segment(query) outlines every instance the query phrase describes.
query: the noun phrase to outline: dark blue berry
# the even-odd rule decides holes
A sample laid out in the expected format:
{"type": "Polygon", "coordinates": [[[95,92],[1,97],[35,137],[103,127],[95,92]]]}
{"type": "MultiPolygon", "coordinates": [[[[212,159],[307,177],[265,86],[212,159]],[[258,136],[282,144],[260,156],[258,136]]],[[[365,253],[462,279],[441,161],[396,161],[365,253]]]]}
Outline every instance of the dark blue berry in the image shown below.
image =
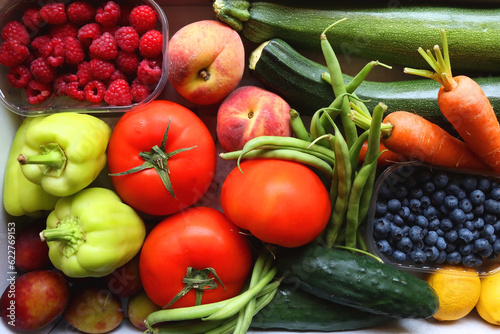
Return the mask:
{"type": "Polygon", "coordinates": [[[407,186],[400,184],[402,185],[398,185],[395,187],[394,194],[396,198],[401,199],[406,198],[408,195],[409,190],[408,190],[407,186]]]}
{"type": "Polygon", "coordinates": [[[398,241],[396,246],[398,250],[400,250],[403,252],[408,253],[413,248],[413,244],[409,237],[404,237],[400,240],[398,241]]]}
{"type": "Polygon", "coordinates": [[[471,231],[474,231],[475,230],[474,223],[473,221],[468,220],[463,224],[463,228],[465,228],[471,231]]]}
{"type": "Polygon", "coordinates": [[[449,215],[450,220],[455,224],[460,224],[465,222],[466,221],[466,217],[464,211],[460,209],[456,208],[452,210],[449,215]]]}
{"type": "Polygon", "coordinates": [[[387,206],[388,212],[395,214],[399,213],[399,211],[401,208],[401,202],[399,199],[393,198],[395,199],[391,199],[387,202],[387,206]]]}
{"type": "Polygon", "coordinates": [[[468,244],[460,244],[458,248],[459,252],[464,256],[471,254],[472,254],[473,246],[471,243],[466,243],[468,244]]]}
{"type": "Polygon", "coordinates": [[[472,204],[476,206],[484,203],[485,199],[485,195],[483,191],[479,189],[475,189],[470,193],[469,198],[472,204]]]}
{"type": "Polygon", "coordinates": [[[471,230],[464,228],[463,228],[458,231],[458,238],[466,243],[470,243],[473,239],[473,234],[471,230]]]}
{"type": "Polygon", "coordinates": [[[448,177],[447,173],[443,172],[438,172],[434,175],[433,180],[433,182],[436,188],[445,188],[448,183],[449,178],[448,177]]]}
{"type": "Polygon", "coordinates": [[[384,239],[382,240],[378,240],[380,241],[376,242],[376,246],[379,252],[386,255],[390,255],[392,252],[392,248],[388,241],[384,239]]]}
{"type": "Polygon", "coordinates": [[[491,184],[491,180],[487,178],[480,178],[478,181],[477,188],[482,191],[486,193],[490,188],[491,184]]]}
{"type": "Polygon", "coordinates": [[[419,226],[417,225],[415,225],[411,227],[408,235],[412,242],[416,243],[414,242],[422,241],[424,237],[423,229],[419,226]]]}
{"type": "Polygon", "coordinates": [[[439,251],[436,246],[429,246],[431,247],[427,247],[425,253],[426,251],[426,256],[429,261],[435,261],[439,255],[440,252],[439,251]]]}
{"type": "Polygon", "coordinates": [[[475,267],[481,264],[483,262],[478,257],[473,254],[469,254],[465,256],[463,256],[462,260],[462,264],[467,267],[475,267]]]}
{"type": "Polygon", "coordinates": [[[454,251],[450,253],[449,253],[446,258],[446,262],[453,265],[458,264],[462,261],[462,257],[460,253],[458,251],[454,251]]]}
{"type": "Polygon", "coordinates": [[[457,208],[458,204],[458,198],[452,195],[447,195],[449,196],[446,196],[443,203],[446,208],[451,209],[457,208]]]}
{"type": "Polygon", "coordinates": [[[429,207],[424,209],[423,211],[423,215],[429,220],[433,219],[439,216],[439,213],[435,206],[429,206],[429,207]]]}
{"type": "Polygon", "coordinates": [[[484,211],[484,206],[485,205],[482,204],[474,206],[471,212],[476,216],[479,216],[483,214],[485,210],[484,211]]]}
{"type": "Polygon", "coordinates": [[[393,224],[390,232],[390,236],[394,239],[392,240],[399,240],[404,236],[403,229],[400,227],[393,224]]]}
{"type": "Polygon", "coordinates": [[[435,218],[431,220],[430,220],[428,225],[428,229],[430,230],[434,230],[434,231],[438,229],[441,223],[439,219],[435,218]]]}
{"type": "MultiPolygon", "coordinates": [[[[402,206],[400,210],[399,211],[399,216],[403,219],[408,219],[410,215],[410,208],[407,206],[402,206]]],[[[410,204],[411,206],[411,201],[410,204]]]]}
{"type": "Polygon", "coordinates": [[[405,262],[407,257],[405,253],[399,250],[394,250],[394,253],[393,251],[392,256],[395,262],[402,263],[404,263],[405,262]]]}
{"type": "Polygon", "coordinates": [[[471,212],[473,207],[471,202],[469,199],[465,198],[459,201],[458,208],[465,212],[466,213],[471,212]]]}
{"type": "Polygon", "coordinates": [[[412,261],[416,264],[422,264],[426,262],[427,257],[425,252],[421,249],[415,249],[410,253],[410,257],[412,261]]]}
{"type": "Polygon", "coordinates": [[[413,198],[415,199],[411,199],[409,203],[409,210],[411,210],[411,212],[418,213],[420,209],[421,205],[421,203],[420,199],[419,199],[413,198]]]}
{"type": "Polygon", "coordinates": [[[500,239],[497,239],[493,244],[493,250],[496,254],[500,254],[500,239]]]}
{"type": "Polygon", "coordinates": [[[427,196],[425,195],[420,198],[421,204],[421,208],[428,208],[432,203],[431,199],[427,196]]]}
{"type": "Polygon", "coordinates": [[[439,237],[436,231],[429,231],[425,237],[425,241],[428,246],[434,246],[436,243],[439,237]]]}
{"type": "Polygon", "coordinates": [[[382,201],[377,201],[375,207],[375,214],[377,217],[381,217],[384,216],[387,212],[387,206],[386,202],[382,201]]]}
{"type": "Polygon", "coordinates": [[[392,217],[392,222],[397,226],[401,227],[405,225],[405,220],[398,214],[397,214],[392,217]]]}
{"type": "Polygon", "coordinates": [[[435,245],[436,245],[437,249],[441,251],[441,250],[445,250],[447,246],[447,243],[443,237],[438,237],[438,238],[435,245]]]}
{"type": "Polygon", "coordinates": [[[436,188],[436,186],[432,181],[428,181],[427,183],[426,181],[423,187],[425,193],[430,194],[434,192],[436,188]]]}
{"type": "Polygon", "coordinates": [[[446,192],[443,190],[438,190],[432,194],[431,197],[432,203],[436,206],[442,205],[446,196],[446,192]]]}
{"type": "Polygon", "coordinates": [[[446,260],[447,254],[444,250],[440,250],[442,251],[439,251],[439,255],[438,256],[435,260],[434,262],[437,264],[440,264],[445,262],[446,260]]]}
{"type": "Polygon", "coordinates": [[[423,195],[423,190],[421,188],[417,187],[411,189],[409,195],[411,199],[418,199],[422,197],[423,195]]]}
{"type": "Polygon", "coordinates": [[[466,176],[461,179],[461,184],[464,190],[469,191],[469,192],[474,190],[475,188],[476,190],[477,184],[478,182],[476,177],[472,176],[466,176]]]}
{"type": "Polygon", "coordinates": [[[499,201],[492,199],[486,199],[484,204],[485,206],[485,211],[497,215],[495,214],[500,214],[500,201],[499,201]]]}
{"type": "Polygon", "coordinates": [[[454,243],[458,238],[458,232],[455,230],[451,230],[447,232],[446,231],[444,238],[447,242],[452,243],[454,243]]]}
{"type": "Polygon", "coordinates": [[[484,225],[485,225],[484,220],[480,217],[476,218],[473,222],[474,226],[474,229],[480,230],[483,229],[484,225]]]}
{"type": "Polygon", "coordinates": [[[390,221],[384,218],[381,218],[377,219],[374,225],[374,229],[373,232],[375,239],[382,239],[386,238],[391,230],[391,225],[390,221]]]}
{"type": "Polygon", "coordinates": [[[429,222],[427,218],[425,216],[421,215],[417,215],[415,218],[415,224],[421,228],[423,229],[428,227],[429,222]]]}
{"type": "Polygon", "coordinates": [[[488,246],[484,249],[477,252],[477,255],[484,259],[484,258],[488,258],[493,253],[493,249],[492,245],[488,243],[488,246]]]}
{"type": "Polygon", "coordinates": [[[480,236],[487,239],[491,237],[491,236],[495,234],[495,228],[490,224],[485,224],[483,227],[483,228],[480,233],[480,236]]]}
{"type": "Polygon", "coordinates": [[[458,197],[462,189],[461,189],[459,184],[457,183],[459,182],[450,182],[446,187],[446,191],[448,195],[452,195],[453,196],[458,197]]]}
{"type": "Polygon", "coordinates": [[[489,243],[487,239],[485,238],[479,238],[475,240],[474,239],[473,248],[473,252],[476,252],[481,251],[485,249],[489,246],[489,243]]]}
{"type": "Polygon", "coordinates": [[[380,187],[378,191],[378,195],[383,198],[386,199],[390,199],[392,196],[391,184],[390,186],[389,183],[385,182],[383,182],[380,187]]]}
{"type": "Polygon", "coordinates": [[[497,221],[498,219],[496,214],[486,213],[482,215],[482,217],[485,222],[485,224],[490,224],[494,225],[497,221]]]}
{"type": "Polygon", "coordinates": [[[490,193],[490,198],[494,200],[499,201],[500,199],[500,187],[496,187],[492,189],[490,193]]]}

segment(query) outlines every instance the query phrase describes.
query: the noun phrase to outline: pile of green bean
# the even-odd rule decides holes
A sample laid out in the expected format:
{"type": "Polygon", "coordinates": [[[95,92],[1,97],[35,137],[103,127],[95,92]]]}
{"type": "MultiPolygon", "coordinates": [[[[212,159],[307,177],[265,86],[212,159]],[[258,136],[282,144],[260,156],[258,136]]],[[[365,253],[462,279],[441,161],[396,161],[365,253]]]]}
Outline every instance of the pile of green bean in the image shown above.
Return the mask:
{"type": "Polygon", "coordinates": [[[267,248],[263,248],[256,260],[249,280],[247,289],[242,293],[232,298],[215,303],[203,304],[195,306],[160,310],[151,313],[146,320],[147,333],[154,333],[211,334],[246,334],[253,317],[273,299],[280,284],[280,280],[274,280],[277,270],[274,257],[267,248]]]}
{"type": "Polygon", "coordinates": [[[340,20],[325,29],[320,37],[322,50],[328,69],[323,78],[331,84],[335,97],[331,104],[317,111],[312,117],[308,131],[298,111],[292,109],[290,113],[291,119],[290,123],[295,137],[263,136],[254,138],[247,142],[242,150],[219,154],[223,159],[236,159],[239,167],[241,159],[258,158],[270,158],[296,161],[307,165],[320,172],[326,179],[325,183],[329,187],[332,209],[330,221],[321,237],[329,248],[337,244],[349,248],[367,250],[359,228],[366,218],[376,176],[376,169],[380,146],[380,131],[383,115],[387,108],[382,102],[370,113],[366,106],[355,94],[355,90],[363,82],[374,66],[380,65],[387,66],[375,61],[369,63],[348,83],[344,82],[341,67],[333,49],[326,36],[326,31],[344,20],[340,20]],[[360,133],[359,129],[349,116],[353,109],[371,119],[371,128],[360,133]],[[368,141],[368,147],[363,164],[359,167],[359,154],[364,141],[368,141]],[[339,117],[340,125],[335,123],[339,117]]]}

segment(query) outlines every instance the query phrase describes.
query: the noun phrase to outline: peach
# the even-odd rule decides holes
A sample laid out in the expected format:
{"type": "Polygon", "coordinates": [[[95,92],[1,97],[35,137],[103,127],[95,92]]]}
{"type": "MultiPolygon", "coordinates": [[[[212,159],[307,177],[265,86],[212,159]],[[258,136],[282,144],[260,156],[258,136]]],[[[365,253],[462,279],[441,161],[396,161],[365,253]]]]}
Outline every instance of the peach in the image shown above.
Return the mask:
{"type": "Polygon", "coordinates": [[[217,113],[217,125],[216,130],[218,139],[222,147],[226,151],[233,151],[242,149],[246,142],[258,136],[292,136],[292,130],[290,124],[290,105],[282,98],[276,94],[256,86],[242,86],[235,90],[222,101],[217,113]]]}
{"type": "Polygon", "coordinates": [[[193,103],[201,105],[209,105],[219,103],[238,86],[242,78],[245,66],[245,54],[243,42],[239,34],[233,29],[224,23],[213,20],[204,20],[191,23],[183,27],[174,34],[169,42],[169,81],[173,88],[182,96],[193,103]]]}

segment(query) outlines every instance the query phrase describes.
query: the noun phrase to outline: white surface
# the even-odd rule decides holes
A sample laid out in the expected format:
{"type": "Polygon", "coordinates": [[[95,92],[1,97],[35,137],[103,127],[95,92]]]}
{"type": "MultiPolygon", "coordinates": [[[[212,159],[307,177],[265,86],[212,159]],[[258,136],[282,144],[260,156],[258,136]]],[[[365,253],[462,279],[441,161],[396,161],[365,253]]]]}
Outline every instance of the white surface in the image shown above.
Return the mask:
{"type": "MultiPolygon", "coordinates": [[[[395,320],[389,324],[364,330],[341,332],[345,333],[434,333],[438,334],[451,331],[455,334],[482,333],[498,333],[499,327],[487,324],[473,311],[470,315],[463,319],[453,322],[438,322],[432,319],[424,320],[417,320],[409,319],[395,320]]],[[[163,6],[169,20],[171,34],[187,23],[203,19],[213,19],[213,14],[210,6],[211,0],[176,1],[162,0],[159,4],[167,4],[163,6]],[[194,6],[171,6],[175,3],[194,6]]],[[[0,175],[3,175],[10,146],[16,130],[21,121],[20,117],[6,110],[0,104],[0,175]]],[[[213,118],[215,107],[201,108],[191,105],[172,90],[168,85],[161,97],[178,102],[198,112],[207,122],[209,127],[214,128],[215,123],[213,118]]],[[[12,217],[8,217],[2,206],[0,213],[2,223],[0,229],[0,254],[6,254],[7,250],[6,237],[6,226],[9,221],[13,221],[12,217]]],[[[0,286],[2,292],[7,285],[8,269],[6,256],[0,256],[0,271],[2,279],[0,286]]],[[[76,331],[61,320],[50,333],[75,333],[76,331]]],[[[218,170],[216,174],[216,183],[222,181],[230,167],[222,161],[218,166],[218,170]]],[[[126,321],[112,333],[141,333],[126,321]]],[[[214,192],[204,199],[216,207],[218,203],[215,195],[218,187],[214,187],[214,192]]],[[[346,72],[358,70],[357,63],[350,60],[347,64],[343,64],[346,72]]],[[[247,75],[240,85],[254,84],[260,84],[247,75]]],[[[11,331],[0,321],[0,333],[6,333],[11,331]]],[[[291,333],[289,332],[268,332],[268,334],[291,333]]],[[[247,43],[248,50],[252,50],[253,45],[247,43]]],[[[3,195],[3,177],[0,185],[3,195]]],[[[248,333],[260,333],[255,330],[248,333]]],[[[364,64],[364,60],[359,63],[364,64]]]]}

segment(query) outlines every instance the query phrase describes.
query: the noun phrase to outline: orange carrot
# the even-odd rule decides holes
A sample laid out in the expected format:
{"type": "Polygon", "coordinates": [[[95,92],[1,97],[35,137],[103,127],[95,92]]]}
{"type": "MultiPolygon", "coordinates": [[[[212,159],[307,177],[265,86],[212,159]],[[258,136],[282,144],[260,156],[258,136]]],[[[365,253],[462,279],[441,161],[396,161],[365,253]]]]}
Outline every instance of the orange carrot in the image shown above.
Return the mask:
{"type": "MultiPolygon", "coordinates": [[[[418,115],[410,112],[402,111],[395,111],[385,117],[381,126],[381,143],[388,149],[393,152],[402,156],[406,161],[415,160],[422,161],[434,165],[451,168],[458,168],[480,170],[484,171],[489,169],[468,147],[464,142],[450,134],[442,128],[418,115]]],[[[351,112],[351,118],[360,128],[369,129],[372,119],[355,108],[351,112]]]]}
{"type": "Polygon", "coordinates": [[[404,72],[434,79],[442,84],[438,92],[438,103],[442,113],[446,117],[469,148],[487,165],[496,172],[500,174],[500,124],[490,102],[479,84],[469,77],[462,75],[452,76],[446,35],[443,29],[442,33],[443,45],[443,54],[437,44],[434,48],[435,58],[428,49],[425,53],[421,47],[419,51],[435,72],[423,70],[418,70],[406,68],[404,72]]]}
{"type": "MultiPolygon", "coordinates": [[[[378,166],[388,166],[395,163],[401,162],[408,161],[408,158],[398,153],[394,152],[390,150],[381,142],[379,145],[379,152],[380,154],[377,163],[378,166]]],[[[360,152],[359,158],[359,162],[362,163],[364,159],[368,146],[368,141],[365,141],[362,146],[360,152]]]]}

